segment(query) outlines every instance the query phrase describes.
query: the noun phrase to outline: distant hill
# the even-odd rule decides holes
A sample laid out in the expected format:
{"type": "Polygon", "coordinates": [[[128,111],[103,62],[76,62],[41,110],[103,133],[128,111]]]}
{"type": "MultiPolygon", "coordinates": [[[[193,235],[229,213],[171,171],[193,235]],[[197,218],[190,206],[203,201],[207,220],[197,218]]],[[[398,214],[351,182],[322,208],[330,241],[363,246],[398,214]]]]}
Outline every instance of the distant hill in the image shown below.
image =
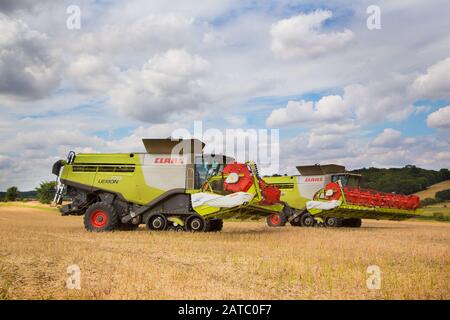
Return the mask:
{"type": "MultiPolygon", "coordinates": [[[[19,198],[36,199],[37,197],[37,192],[35,191],[20,191],[20,196],[19,198]]],[[[0,191],[0,199],[4,199],[6,194],[6,192],[4,192],[0,191]]]]}
{"type": "Polygon", "coordinates": [[[351,172],[362,174],[363,178],[362,183],[362,187],[369,188],[385,192],[392,192],[404,194],[411,194],[422,191],[435,184],[446,180],[450,180],[450,171],[447,169],[442,169],[438,171],[423,169],[412,165],[408,165],[402,168],[392,168],[386,169],[372,168],[374,167],[355,170],[351,172]]]}
{"type": "Polygon", "coordinates": [[[450,189],[450,180],[446,180],[430,186],[425,190],[415,193],[415,195],[419,196],[421,200],[427,198],[435,198],[435,194],[440,191],[450,189]]]}

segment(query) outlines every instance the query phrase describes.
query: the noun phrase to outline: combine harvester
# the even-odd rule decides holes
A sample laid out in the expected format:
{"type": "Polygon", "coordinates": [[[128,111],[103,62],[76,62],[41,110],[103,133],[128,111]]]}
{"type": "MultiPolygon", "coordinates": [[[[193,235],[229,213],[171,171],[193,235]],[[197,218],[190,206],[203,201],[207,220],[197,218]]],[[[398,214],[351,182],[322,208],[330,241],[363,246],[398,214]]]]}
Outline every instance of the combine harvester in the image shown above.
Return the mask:
{"type": "Polygon", "coordinates": [[[405,220],[417,216],[420,203],[419,197],[385,193],[373,190],[360,188],[361,175],[346,172],[344,166],[330,165],[296,166],[301,175],[264,177],[265,181],[281,190],[281,200],[285,207],[281,213],[275,213],[267,217],[268,226],[284,226],[288,220],[292,226],[315,226],[340,227],[360,227],[362,218],[366,219],[389,220],[405,220]]]}
{"type": "Polygon", "coordinates": [[[260,178],[255,164],[251,162],[243,164],[235,163],[233,158],[220,155],[212,155],[202,154],[204,145],[200,140],[142,139],[148,153],[96,154],[80,154],[70,153],[66,161],[60,160],[55,163],[52,171],[57,177],[58,186],[54,201],[55,205],[61,205],[64,197],[70,198],[72,202],[59,208],[63,215],[84,215],[84,227],[90,231],[130,230],[136,228],[141,224],[145,224],[149,230],[202,231],[221,231],[224,218],[256,218],[282,212],[283,206],[280,202],[280,192],[275,186],[270,186],[260,178]]]}

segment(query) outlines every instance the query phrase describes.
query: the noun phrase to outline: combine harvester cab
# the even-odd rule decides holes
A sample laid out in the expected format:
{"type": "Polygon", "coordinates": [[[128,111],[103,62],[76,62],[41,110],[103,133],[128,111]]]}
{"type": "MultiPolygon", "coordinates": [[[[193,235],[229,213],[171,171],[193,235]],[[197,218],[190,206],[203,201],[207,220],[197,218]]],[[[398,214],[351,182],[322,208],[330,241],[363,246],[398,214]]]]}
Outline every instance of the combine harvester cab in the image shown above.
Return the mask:
{"type": "Polygon", "coordinates": [[[264,177],[266,182],[277,187],[281,190],[281,201],[286,205],[281,214],[274,214],[266,219],[270,226],[282,226],[288,221],[294,226],[303,226],[308,227],[317,225],[331,227],[361,227],[361,218],[368,219],[399,220],[408,219],[417,215],[420,202],[418,197],[389,194],[382,193],[372,190],[365,190],[360,188],[361,175],[347,172],[344,166],[331,164],[327,165],[318,165],[296,166],[301,175],[264,177]]]}
{"type": "Polygon", "coordinates": [[[60,160],[55,163],[52,171],[57,177],[58,186],[54,201],[55,205],[62,205],[60,209],[62,215],[84,215],[84,225],[88,231],[130,230],[136,228],[141,224],[145,224],[149,230],[200,231],[218,231],[222,229],[223,219],[229,217],[248,218],[280,212],[284,207],[279,203],[279,189],[267,185],[259,178],[256,165],[252,163],[238,164],[232,158],[221,155],[207,155],[202,152],[204,145],[200,140],[142,139],[148,153],[90,154],[76,154],[71,152],[66,161],[60,160]],[[64,197],[72,199],[71,203],[62,206],[64,197]]]}

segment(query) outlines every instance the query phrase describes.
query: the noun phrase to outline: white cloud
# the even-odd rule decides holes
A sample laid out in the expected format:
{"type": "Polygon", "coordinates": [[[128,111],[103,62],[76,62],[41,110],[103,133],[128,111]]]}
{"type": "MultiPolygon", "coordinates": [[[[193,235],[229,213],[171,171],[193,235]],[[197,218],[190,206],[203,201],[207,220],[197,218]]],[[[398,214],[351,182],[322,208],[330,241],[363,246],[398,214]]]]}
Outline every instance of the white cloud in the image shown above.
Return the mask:
{"type": "Polygon", "coordinates": [[[373,140],[372,144],[373,146],[382,147],[393,147],[398,145],[401,141],[401,132],[397,130],[390,128],[385,128],[382,133],[381,133],[373,140]]]}
{"type": "MultiPolygon", "coordinates": [[[[445,52],[450,52],[448,1],[379,1],[382,12],[382,31],[368,31],[365,25],[367,1],[348,4],[344,9],[340,3],[326,3],[333,11],[302,12],[288,0],[267,3],[259,2],[213,0],[205,2],[183,0],[77,1],[82,9],[82,29],[74,32],[66,29],[65,1],[0,1],[0,11],[8,13],[6,19],[19,33],[10,32],[1,24],[0,108],[4,106],[0,120],[0,154],[15,160],[13,169],[0,172],[0,190],[12,184],[19,184],[23,190],[35,187],[37,181],[50,178],[49,168],[56,157],[65,157],[69,150],[106,152],[115,151],[142,150],[141,137],[169,136],[173,127],[190,127],[192,119],[207,120],[209,126],[263,126],[264,114],[271,114],[270,100],[285,104],[275,122],[298,124],[302,131],[293,128],[280,132],[281,139],[287,133],[302,136],[290,144],[282,144],[282,159],[288,158],[284,166],[291,171],[299,163],[338,162],[354,168],[364,166],[399,166],[412,163],[430,168],[446,167],[450,161],[447,130],[435,130],[426,137],[400,137],[396,146],[377,146],[367,135],[373,123],[404,121],[402,127],[416,126],[416,122],[407,122],[411,112],[429,112],[426,108],[413,107],[415,99],[447,97],[445,52]],[[323,107],[321,113],[317,102],[306,108],[293,108],[293,112],[286,112],[288,97],[324,92],[341,92],[342,109],[347,115],[342,118],[331,112],[340,108],[323,107]],[[177,73],[184,68],[183,63],[163,63],[168,51],[184,51],[190,63],[197,57],[209,64],[201,71],[187,66],[188,72],[177,73]],[[59,62],[65,71],[63,81],[59,81],[59,62]],[[12,79],[2,83],[5,74],[12,79]],[[416,27],[411,38],[411,24],[416,27]],[[301,114],[297,110],[313,110],[301,114]]],[[[432,116],[430,125],[444,129],[443,117],[432,116]]],[[[317,2],[307,1],[306,7],[321,6],[317,2]]],[[[12,162],[0,160],[1,166],[12,162]]]]}
{"type": "Polygon", "coordinates": [[[303,58],[314,57],[343,48],[346,44],[352,40],[354,36],[353,32],[347,29],[341,32],[322,32],[321,28],[324,22],[332,17],[332,12],[327,10],[317,10],[308,14],[302,14],[286,19],[281,20],[273,24],[270,31],[272,38],[272,50],[276,56],[283,58],[292,58],[299,57],[303,58]]]}
{"type": "Polygon", "coordinates": [[[427,69],[426,73],[421,75],[417,77],[412,86],[412,88],[418,96],[422,98],[441,99],[450,99],[450,57],[445,59],[438,62],[427,69]]]}
{"type": "Polygon", "coordinates": [[[356,119],[362,123],[373,123],[385,121],[400,121],[405,119],[415,111],[412,105],[414,100],[409,94],[407,89],[411,81],[411,75],[406,75],[392,74],[381,81],[374,81],[365,85],[357,84],[348,85],[344,89],[344,103],[355,111],[356,119]]]}
{"type": "Polygon", "coordinates": [[[157,55],[151,59],[139,70],[131,69],[121,74],[118,84],[110,91],[110,103],[117,107],[122,113],[134,119],[152,123],[158,123],[170,120],[174,116],[185,117],[201,110],[204,105],[210,101],[205,76],[209,68],[209,62],[197,55],[192,55],[184,50],[170,50],[161,55],[157,55]]]}
{"type": "Polygon", "coordinates": [[[59,64],[54,54],[49,47],[49,43],[47,35],[31,29],[22,21],[18,19],[14,19],[0,13],[0,91],[0,95],[7,99],[18,100],[25,100],[42,98],[48,94],[59,85],[60,79],[60,71],[59,64]]]}
{"type": "Polygon", "coordinates": [[[425,106],[421,105],[423,106],[416,106],[414,109],[414,114],[428,113],[431,109],[431,106],[425,106]]]}
{"type": "Polygon", "coordinates": [[[310,101],[289,101],[286,107],[273,110],[272,112],[266,121],[267,126],[273,127],[297,124],[316,125],[324,122],[335,123],[347,117],[348,110],[340,96],[336,95],[331,95],[329,96],[325,96],[316,102],[310,101]]]}
{"type": "Polygon", "coordinates": [[[441,108],[434,112],[429,115],[427,119],[427,125],[430,127],[441,129],[450,129],[450,106],[446,106],[446,107],[441,108]]]}
{"type": "Polygon", "coordinates": [[[129,21],[125,20],[116,20],[94,31],[81,35],[81,41],[73,44],[73,50],[84,52],[87,50],[92,54],[99,52],[106,54],[123,55],[123,54],[134,55],[142,53],[149,55],[176,47],[183,47],[193,42],[198,36],[198,30],[195,30],[194,19],[179,14],[171,13],[165,14],[152,14],[129,21]]]}
{"type": "Polygon", "coordinates": [[[105,94],[114,85],[117,80],[120,70],[112,64],[108,63],[106,59],[103,59],[99,56],[84,54],[82,54],[70,62],[66,74],[73,83],[79,90],[90,93],[95,93],[97,92],[105,94]]]}

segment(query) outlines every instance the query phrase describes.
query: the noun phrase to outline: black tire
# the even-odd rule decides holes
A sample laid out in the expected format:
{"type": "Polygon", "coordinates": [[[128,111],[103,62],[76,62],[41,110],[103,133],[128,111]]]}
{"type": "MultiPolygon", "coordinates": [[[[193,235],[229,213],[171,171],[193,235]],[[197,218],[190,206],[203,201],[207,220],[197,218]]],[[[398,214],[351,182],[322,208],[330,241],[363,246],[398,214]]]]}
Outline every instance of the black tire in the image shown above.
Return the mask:
{"type": "Polygon", "coordinates": [[[316,223],[315,219],[314,218],[311,214],[307,213],[300,215],[300,225],[303,227],[313,227],[316,223]]]}
{"type": "Polygon", "coordinates": [[[301,227],[301,216],[308,213],[306,209],[301,210],[301,212],[299,215],[299,210],[294,209],[294,210],[290,212],[293,212],[293,215],[298,215],[295,218],[290,220],[290,224],[293,226],[297,227],[301,227]]]}
{"type": "Polygon", "coordinates": [[[333,228],[342,227],[343,223],[343,220],[335,217],[327,217],[325,220],[325,226],[328,227],[333,228]]]}
{"type": "Polygon", "coordinates": [[[84,224],[85,228],[89,231],[98,232],[111,231],[117,229],[119,222],[119,218],[113,206],[109,204],[102,202],[97,202],[88,207],[84,215],[84,224]]]}
{"type": "Polygon", "coordinates": [[[139,224],[125,223],[119,223],[118,228],[116,229],[123,231],[130,231],[135,230],[139,228],[139,224]]]}
{"type": "Polygon", "coordinates": [[[191,216],[187,221],[186,225],[186,229],[189,231],[194,232],[201,232],[206,231],[207,224],[206,223],[202,217],[198,216],[191,216]]]}
{"type": "Polygon", "coordinates": [[[169,225],[171,226],[167,226],[166,230],[169,231],[176,231],[177,227],[173,225],[169,225]]]}
{"type": "Polygon", "coordinates": [[[218,232],[222,230],[223,226],[223,220],[221,219],[209,219],[211,220],[207,221],[207,231],[210,232],[218,232]]]}
{"type": "Polygon", "coordinates": [[[268,226],[271,227],[282,227],[286,225],[287,220],[283,213],[274,213],[274,214],[267,216],[266,221],[268,226]]]}
{"type": "Polygon", "coordinates": [[[149,217],[146,224],[147,229],[151,231],[161,231],[166,229],[167,225],[167,219],[162,215],[157,214],[149,217]]]}
{"type": "Polygon", "coordinates": [[[348,218],[350,219],[346,219],[343,221],[343,225],[346,227],[357,228],[361,227],[362,223],[362,220],[359,218],[348,218]]]}

